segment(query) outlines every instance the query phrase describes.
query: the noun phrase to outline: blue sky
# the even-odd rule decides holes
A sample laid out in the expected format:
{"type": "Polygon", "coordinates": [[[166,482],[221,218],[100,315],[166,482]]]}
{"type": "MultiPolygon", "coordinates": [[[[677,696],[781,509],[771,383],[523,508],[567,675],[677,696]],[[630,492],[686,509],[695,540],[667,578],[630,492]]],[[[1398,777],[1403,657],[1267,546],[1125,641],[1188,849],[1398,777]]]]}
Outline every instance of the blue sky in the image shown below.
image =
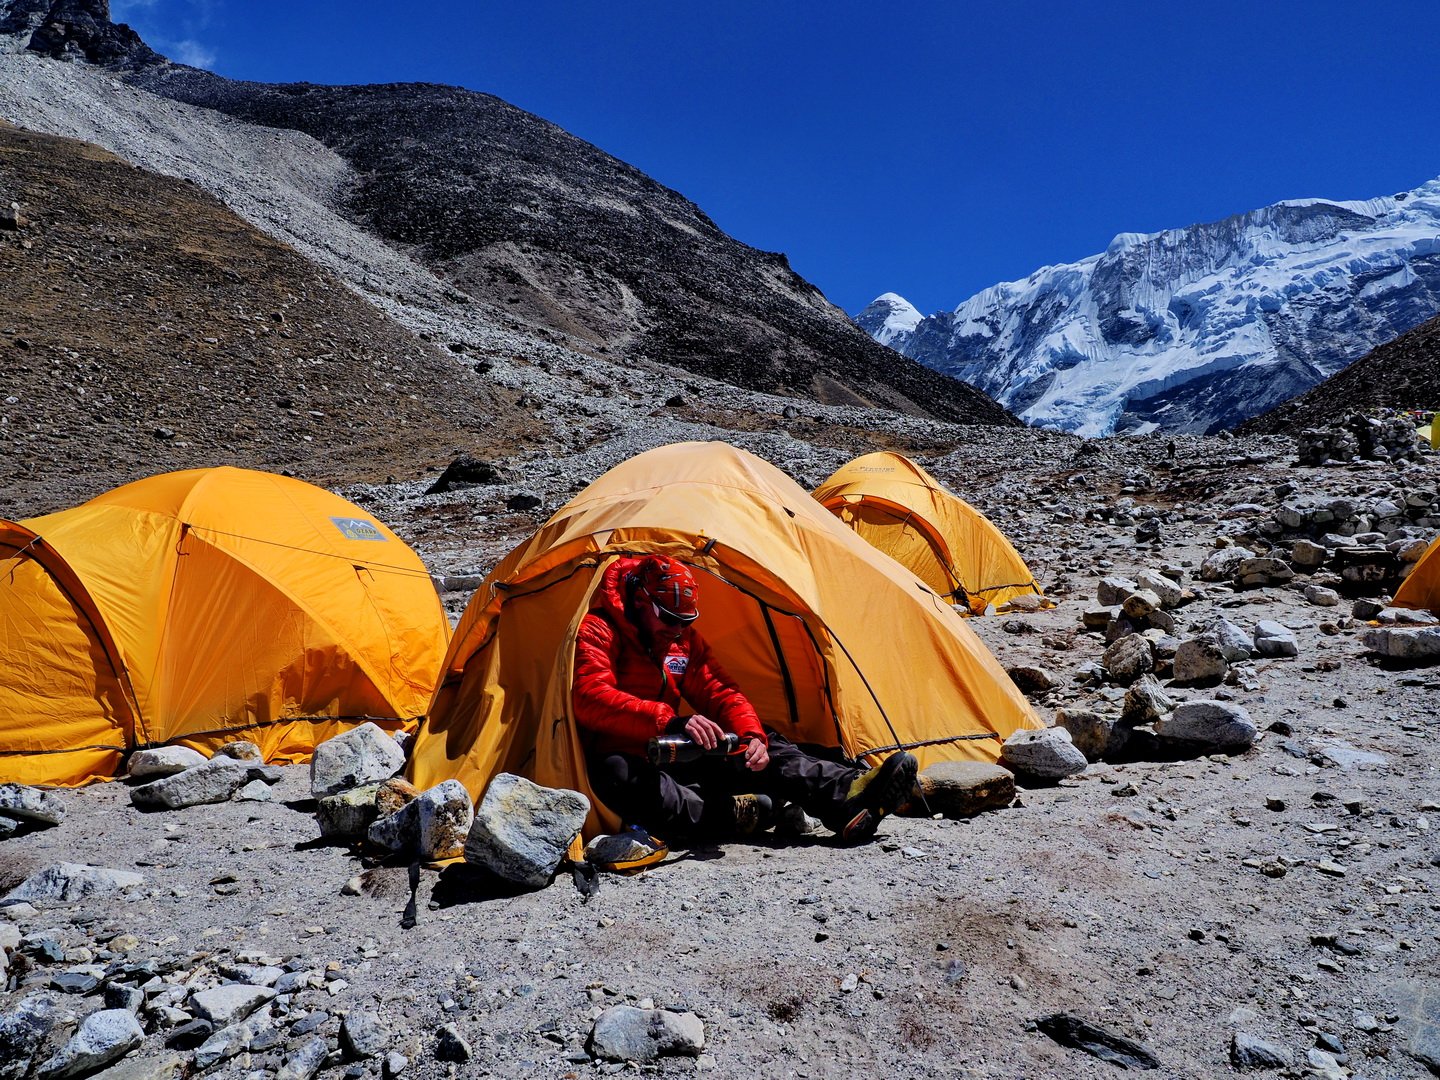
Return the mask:
{"type": "Polygon", "coordinates": [[[794,268],[852,314],[880,292],[899,291],[926,313],[954,306],[988,285],[1099,252],[1117,232],[1146,232],[1220,218],[1289,197],[1366,198],[1407,189],[1440,175],[1440,113],[1432,79],[1440,43],[1440,5],[1430,3],[1249,0],[1184,4],[1023,2],[997,3],[759,2],[436,0],[428,5],[290,0],[112,0],[112,12],[163,53],[235,78],[326,83],[433,81],[485,91],[546,118],[684,193],[738,240],[788,255],[794,268]]]}

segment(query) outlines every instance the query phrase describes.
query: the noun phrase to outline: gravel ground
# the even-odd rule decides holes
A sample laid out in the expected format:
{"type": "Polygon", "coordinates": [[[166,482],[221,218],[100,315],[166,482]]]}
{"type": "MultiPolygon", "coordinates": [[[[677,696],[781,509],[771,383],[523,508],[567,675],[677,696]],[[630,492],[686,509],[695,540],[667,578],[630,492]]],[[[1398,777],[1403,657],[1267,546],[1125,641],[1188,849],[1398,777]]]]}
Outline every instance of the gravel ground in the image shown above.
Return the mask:
{"type": "MultiPolygon", "coordinates": [[[[1198,585],[1199,597],[1176,612],[1181,629],[1219,611],[1244,628],[1271,617],[1297,630],[1299,658],[1253,663],[1244,685],[1220,689],[1254,716],[1262,738],[1240,755],[1094,765],[1057,785],[1023,789],[1016,806],[966,821],[891,818],[875,843],[852,849],[769,838],[683,853],[634,878],[609,877],[588,904],[563,876],[540,892],[489,896],[450,872],[424,874],[418,926],[399,928],[408,892],[404,867],[365,868],[351,850],[319,844],[303,765],[286,768],[277,803],[231,803],[157,815],[136,812],[120,782],[68,794],[64,824],[5,842],[2,869],[7,880],[62,859],[141,871],[147,880],[124,900],[84,900],[22,917],[22,931],[52,928],[72,948],[126,932],[140,939],[131,957],[174,957],[199,985],[247,950],[327,975],[291,1000],[286,1023],[319,1011],[323,1036],[355,1009],[382,1015],[413,1076],[445,1076],[453,1067],[435,1059],[435,1030],[453,1022],[474,1051],[460,1075],[587,1076],[610,1069],[580,1054],[597,1011],[621,1001],[695,1012],[706,1024],[704,1057],[661,1059],[659,1075],[861,1076],[1110,1076],[1115,1067],[1054,1043],[1033,1022],[1057,1010],[1075,1013],[1149,1046],[1167,1077],[1224,1075],[1236,1029],[1286,1049],[1299,1076],[1318,1038],[1335,1038],[1356,1077],[1422,1077],[1414,1005],[1436,986],[1436,669],[1385,670],[1367,661],[1344,609],[1311,608],[1295,589],[1198,585]],[[1346,768],[1323,756],[1324,740],[1339,740],[1377,760],[1346,768]],[[352,875],[364,882],[359,896],[340,895],[352,875]]],[[[1125,440],[1062,462],[1053,456],[1071,440],[1021,433],[1000,462],[967,444],[931,463],[977,502],[982,479],[998,521],[1008,501],[1012,536],[1062,602],[1053,611],[972,622],[1005,664],[1043,664],[1060,682],[1037,706],[1108,705],[1118,691],[1084,684],[1080,668],[1104,651],[1099,635],[1076,632],[1100,576],[1200,561],[1218,532],[1236,532],[1259,511],[1227,512],[1287,481],[1326,495],[1372,489],[1395,478],[1382,467],[1293,471],[1276,445],[1191,440],[1185,469],[1164,477],[1157,440],[1125,440]],[[1064,519],[1138,496],[1163,511],[1182,505],[1157,546],[1136,545],[1133,526],[1064,519]],[[1158,476],[1145,493],[1121,494],[1142,468],[1158,476]],[[1218,493],[1197,496],[1211,461],[1218,493]],[[1274,461],[1230,467],[1245,452],[1274,461]],[[979,457],[992,463],[990,477],[973,476],[979,457]]],[[[447,532],[450,558],[483,569],[497,543],[466,548],[464,526],[447,532]]],[[[284,1045],[216,1067],[220,1076],[279,1066],[284,1045]]],[[[1440,480],[1434,465],[1404,474],[1407,482],[1440,480]]],[[[401,522],[423,537],[434,527],[412,517],[401,522]]],[[[157,1035],[137,1055],[159,1051],[157,1035]]]]}

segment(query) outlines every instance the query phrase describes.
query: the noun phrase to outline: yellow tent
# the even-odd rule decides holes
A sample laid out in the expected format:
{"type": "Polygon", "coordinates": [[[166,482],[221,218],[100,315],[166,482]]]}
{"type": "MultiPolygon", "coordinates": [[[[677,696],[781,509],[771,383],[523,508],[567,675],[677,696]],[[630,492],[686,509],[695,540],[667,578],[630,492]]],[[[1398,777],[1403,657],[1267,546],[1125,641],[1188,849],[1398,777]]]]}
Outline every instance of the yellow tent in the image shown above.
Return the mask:
{"type": "MultiPolygon", "coordinates": [[[[839,746],[849,757],[878,761],[896,746],[914,747],[922,766],[944,759],[995,760],[1006,735],[1042,724],[989,651],[943,598],[855,536],[778,469],[743,451],[720,443],[684,443],[652,450],[614,468],[583,491],[500,563],[472,598],[446,656],[437,696],[416,737],[409,775],[422,788],[456,777],[477,797],[499,771],[520,773],[544,785],[581,790],[592,798],[570,703],[576,633],[605,566],[618,555],[663,552],[690,566],[700,584],[703,633],[723,665],[755,705],[763,720],[794,741],[839,746]]],[[[614,829],[619,822],[601,808],[587,822],[588,833],[614,829]]]]}
{"type": "Polygon", "coordinates": [[[1431,425],[1423,426],[1417,429],[1417,442],[1432,449],[1440,449],[1440,419],[1432,420],[1431,425]]]}
{"type": "Polygon", "coordinates": [[[876,452],[859,457],[844,465],[816,489],[813,497],[868,542],[906,567],[938,593],[980,615],[990,603],[1000,608],[1019,594],[1043,595],[1026,564],[1003,534],[979,511],[948,491],[914,461],[894,452],[876,452]]]}
{"type": "Polygon", "coordinates": [[[1421,610],[1427,610],[1440,614],[1440,538],[1437,538],[1428,548],[1397,590],[1393,602],[1393,606],[1421,610]]]}
{"type": "Polygon", "coordinates": [[[364,719],[395,727],[422,714],[433,692],[450,630],[437,594],[418,555],[372,516],[342,498],[295,479],[232,467],[168,473],[120,487],[77,508],[21,522],[0,521],[0,781],[72,785],[114,774],[125,750],[174,742],[206,751],[235,738],[252,739],[269,760],[303,760],[318,742],[364,719]]]}

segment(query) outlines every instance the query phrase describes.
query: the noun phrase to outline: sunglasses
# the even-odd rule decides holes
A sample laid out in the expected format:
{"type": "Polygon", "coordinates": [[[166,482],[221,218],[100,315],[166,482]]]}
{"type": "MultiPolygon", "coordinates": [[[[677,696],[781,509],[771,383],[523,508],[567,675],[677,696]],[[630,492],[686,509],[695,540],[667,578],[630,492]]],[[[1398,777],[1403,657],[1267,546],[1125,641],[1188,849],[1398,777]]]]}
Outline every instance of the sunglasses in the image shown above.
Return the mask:
{"type": "Polygon", "coordinates": [[[698,618],[698,613],[688,616],[677,615],[662,608],[652,601],[652,609],[657,619],[663,624],[670,627],[678,627],[687,625],[698,618]]]}

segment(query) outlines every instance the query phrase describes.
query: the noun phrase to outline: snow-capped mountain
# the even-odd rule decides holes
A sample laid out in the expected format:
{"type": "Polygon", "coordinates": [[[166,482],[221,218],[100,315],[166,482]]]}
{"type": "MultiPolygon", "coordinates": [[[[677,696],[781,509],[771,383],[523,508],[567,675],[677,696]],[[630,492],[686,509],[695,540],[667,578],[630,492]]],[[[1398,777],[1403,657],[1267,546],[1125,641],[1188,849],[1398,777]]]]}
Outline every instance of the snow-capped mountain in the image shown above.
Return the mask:
{"type": "Polygon", "coordinates": [[[1363,201],[1291,200],[1216,222],[1150,234],[1120,234],[1104,253],[1070,264],[1041,268],[1022,281],[997,284],[951,310],[915,320],[913,306],[892,292],[879,297],[856,318],[872,337],[904,354],[978,386],[1032,424],[1093,436],[1154,430],[1213,431],[1230,427],[1316,385],[1354,360],[1440,312],[1440,185],[1440,178],[1409,192],[1363,201]]]}

